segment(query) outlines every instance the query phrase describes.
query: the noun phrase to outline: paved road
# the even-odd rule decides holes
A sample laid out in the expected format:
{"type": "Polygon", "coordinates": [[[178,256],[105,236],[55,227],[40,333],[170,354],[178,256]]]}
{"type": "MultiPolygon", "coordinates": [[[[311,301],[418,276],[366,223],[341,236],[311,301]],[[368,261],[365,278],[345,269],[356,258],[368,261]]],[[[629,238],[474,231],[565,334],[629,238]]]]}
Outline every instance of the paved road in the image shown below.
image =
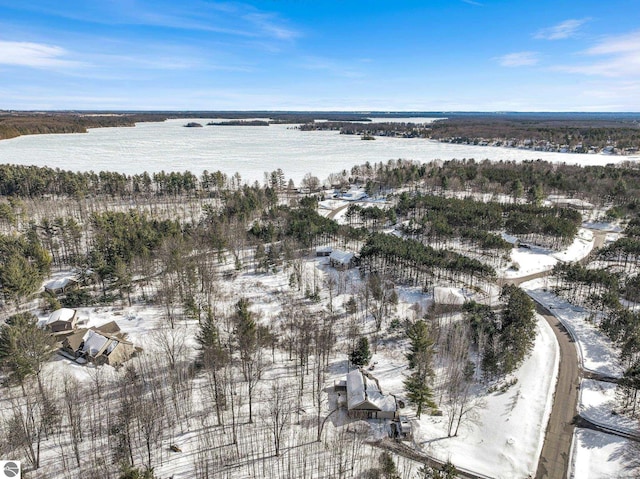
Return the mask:
{"type": "MultiPolygon", "coordinates": [[[[558,376],[552,409],[536,474],[536,479],[563,479],[567,478],[571,458],[570,454],[572,440],[576,423],[579,418],[577,410],[581,373],[581,366],[578,359],[575,343],[560,321],[547,309],[540,304],[536,302],[536,308],[552,328],[559,346],[560,356],[558,376]]],[[[547,276],[550,272],[542,272],[508,281],[517,286],[526,281],[547,276]]],[[[606,233],[598,231],[594,233],[594,253],[603,246],[606,233]]]]}
{"type": "Polygon", "coordinates": [[[536,303],[537,312],[542,315],[552,328],[559,344],[560,356],[558,376],[553,405],[537,470],[536,479],[566,479],[571,458],[570,452],[577,414],[580,369],[575,344],[569,334],[558,320],[545,308],[536,303]]]}

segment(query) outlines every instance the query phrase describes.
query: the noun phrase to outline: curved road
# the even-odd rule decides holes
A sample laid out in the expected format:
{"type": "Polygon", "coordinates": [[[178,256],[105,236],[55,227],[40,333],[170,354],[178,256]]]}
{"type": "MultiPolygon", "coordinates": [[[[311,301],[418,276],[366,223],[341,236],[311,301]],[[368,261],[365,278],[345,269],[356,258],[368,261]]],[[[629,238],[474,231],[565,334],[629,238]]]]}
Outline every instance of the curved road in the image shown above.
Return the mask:
{"type": "Polygon", "coordinates": [[[560,354],[559,368],[553,405],[546,432],[542,451],[538,464],[536,479],[563,479],[567,478],[571,457],[570,453],[572,440],[575,427],[580,379],[580,368],[574,341],[559,320],[546,309],[536,302],[536,310],[542,315],[552,328],[559,344],[560,354]]]}
{"type": "MultiPolygon", "coordinates": [[[[571,448],[576,421],[579,417],[577,409],[581,375],[582,371],[577,352],[575,342],[559,320],[546,308],[534,300],[538,314],[542,315],[551,327],[556,337],[559,346],[560,354],[558,375],[552,409],[549,419],[536,474],[536,479],[567,479],[571,457],[571,448]]],[[[507,281],[517,285],[530,280],[547,276],[550,271],[546,271],[507,281]]],[[[594,244],[592,252],[596,251],[604,245],[606,233],[601,231],[594,231],[594,244]]]]}

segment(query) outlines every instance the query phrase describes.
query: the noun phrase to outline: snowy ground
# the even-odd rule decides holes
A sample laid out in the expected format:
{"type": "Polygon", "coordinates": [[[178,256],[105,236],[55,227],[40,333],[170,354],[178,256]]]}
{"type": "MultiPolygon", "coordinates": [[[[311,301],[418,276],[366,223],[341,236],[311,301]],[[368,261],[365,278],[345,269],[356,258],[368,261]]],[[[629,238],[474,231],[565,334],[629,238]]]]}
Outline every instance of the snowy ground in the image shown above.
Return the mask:
{"type": "MultiPolygon", "coordinates": [[[[582,308],[576,307],[546,289],[546,279],[537,279],[521,284],[522,288],[533,298],[545,306],[559,319],[575,339],[579,359],[584,369],[611,377],[620,377],[624,371],[618,360],[619,353],[616,347],[602,332],[586,319],[590,313],[582,308]]],[[[572,466],[573,470],[571,477],[583,479],[600,479],[616,477],[638,477],[631,475],[626,476],[625,469],[629,462],[624,455],[632,442],[622,438],[611,435],[580,428],[576,428],[574,435],[572,466]]],[[[583,379],[581,385],[578,409],[581,415],[594,423],[605,427],[639,433],[640,427],[637,422],[612,413],[615,407],[615,390],[617,386],[613,383],[583,379]]]]}
{"type": "MultiPolygon", "coordinates": [[[[414,421],[416,442],[423,451],[443,460],[449,459],[460,468],[497,478],[523,478],[535,473],[551,408],[559,358],[558,347],[551,329],[545,321],[539,318],[536,344],[533,352],[514,376],[517,382],[505,391],[482,396],[472,414],[461,426],[458,437],[447,438],[446,412],[442,417],[423,416],[419,421],[414,421]]],[[[225,314],[240,295],[249,299],[261,322],[276,324],[283,307],[283,295],[290,291],[288,273],[282,272],[276,274],[241,274],[233,280],[220,284],[224,299],[219,307],[225,314]]],[[[134,344],[144,347],[146,352],[152,348],[154,335],[167,322],[164,311],[160,307],[135,306],[128,308],[79,308],[79,316],[87,326],[98,326],[114,319],[134,344]]],[[[374,372],[384,392],[404,397],[405,344],[397,335],[395,340],[387,339],[380,341],[373,357],[374,372]]],[[[337,276],[333,305],[340,310],[350,295],[358,289],[358,275],[353,271],[338,273],[327,267],[322,259],[305,260],[302,284],[308,285],[318,281],[322,283],[328,272],[337,276]]],[[[417,288],[397,288],[399,300],[394,317],[400,319],[421,317],[432,300],[432,295],[417,288]]],[[[109,366],[82,366],[58,356],[47,367],[46,373],[52,377],[70,373],[88,383],[99,369],[105,374],[116,374],[109,366]]],[[[522,267],[516,276],[531,274],[541,261],[549,270],[557,260],[550,251],[515,249],[522,267]]],[[[343,378],[346,371],[344,344],[330,366],[326,385],[343,378]]],[[[182,460],[165,462],[160,473],[182,478],[192,466],[193,456],[188,461],[182,460]]],[[[578,238],[564,254],[568,258],[576,259],[588,254],[593,243],[578,238]]],[[[601,358],[603,367],[611,362],[603,352],[588,346],[584,355],[595,370],[599,370],[596,359],[601,358]]],[[[198,449],[195,433],[187,433],[174,441],[198,449]]],[[[371,436],[383,436],[385,432],[381,424],[370,421],[371,436]]],[[[191,346],[195,325],[181,323],[191,346]]],[[[346,203],[329,200],[325,206],[327,210],[338,208],[346,203]]],[[[327,293],[325,284],[319,309],[327,307],[327,293]]],[[[570,310],[577,323],[587,315],[570,310]]],[[[401,412],[413,418],[413,407],[408,407],[401,412]]],[[[617,358],[615,353],[602,346],[602,350],[617,358]]],[[[335,434],[338,428],[327,429],[327,434],[335,434]]],[[[387,323],[382,338],[394,336],[386,333],[387,323]]],[[[542,283],[527,286],[531,288],[541,287],[542,283]]],[[[584,343],[592,341],[589,336],[584,343]]],[[[271,377],[275,370],[266,375],[271,377]]]]}
{"type": "MultiPolygon", "coordinates": [[[[539,320],[538,337],[533,353],[516,375],[518,382],[504,393],[496,392],[481,399],[473,420],[462,424],[458,438],[446,438],[446,417],[423,417],[417,425],[418,442],[423,450],[444,460],[449,459],[462,468],[499,478],[525,477],[535,471],[551,406],[557,368],[558,353],[553,334],[546,322],[539,320]],[[486,457],[496,458],[487,462],[486,457]]],[[[130,308],[80,308],[79,315],[87,320],[87,326],[96,326],[115,319],[135,344],[149,344],[152,334],[166,321],[160,308],[134,306],[130,308]]],[[[281,311],[279,296],[289,287],[286,274],[266,275],[250,275],[241,275],[232,282],[224,283],[225,294],[236,295],[240,292],[253,303],[252,309],[261,314],[261,321],[269,322],[275,320],[281,311]]],[[[372,359],[375,364],[374,372],[384,392],[404,396],[403,372],[406,368],[405,348],[397,342],[382,341],[372,359]]],[[[421,292],[419,288],[398,288],[399,300],[396,315],[401,317],[419,317],[431,301],[431,296],[421,292]]],[[[47,366],[51,375],[70,371],[80,379],[90,381],[95,367],[81,366],[60,357],[47,366]]],[[[177,477],[185,477],[184,472],[192,467],[190,458],[188,462],[182,460],[166,462],[160,469],[163,474],[173,474],[177,477]]],[[[340,360],[332,364],[327,383],[342,379],[346,371],[346,361],[340,360]]],[[[320,272],[328,270],[321,260],[306,262],[305,277],[311,281],[314,266],[320,266],[320,272]]],[[[197,446],[193,432],[174,439],[186,448],[197,446]]],[[[386,435],[382,425],[371,421],[371,435],[375,437],[386,435]]],[[[335,297],[336,308],[347,298],[347,293],[335,297]]],[[[411,416],[411,407],[402,411],[411,416]]],[[[110,367],[101,366],[105,372],[110,367]]]]}
{"type": "Polygon", "coordinates": [[[536,279],[522,284],[521,287],[533,298],[548,308],[554,315],[558,317],[576,340],[576,344],[583,368],[589,371],[613,377],[620,377],[623,371],[618,359],[619,353],[614,344],[594,325],[586,320],[589,315],[588,310],[572,305],[564,299],[556,295],[545,287],[546,279],[536,279]]]}
{"type": "Polygon", "coordinates": [[[616,400],[615,396],[616,388],[616,384],[612,383],[587,379],[581,380],[579,407],[579,411],[582,416],[594,423],[605,427],[640,435],[640,423],[627,417],[615,413],[616,407],[616,400]]]}
{"type": "Polygon", "coordinates": [[[495,478],[524,478],[535,473],[553,400],[559,357],[558,346],[551,328],[542,318],[538,317],[536,344],[532,353],[514,376],[519,381],[505,392],[495,392],[483,398],[483,403],[476,412],[476,419],[462,424],[458,437],[446,438],[446,417],[436,417],[424,416],[417,422],[416,441],[422,450],[442,460],[450,459],[456,466],[495,478]]]}
{"type": "Polygon", "coordinates": [[[631,472],[627,473],[625,470],[630,452],[631,441],[616,436],[587,429],[577,428],[574,436],[573,447],[574,452],[570,477],[577,479],[592,479],[633,478],[638,476],[631,472]]]}
{"type": "Polygon", "coordinates": [[[511,253],[511,257],[512,263],[517,265],[518,269],[510,268],[502,273],[505,278],[518,278],[551,270],[559,261],[566,262],[577,261],[589,255],[594,246],[593,235],[589,230],[581,229],[571,245],[559,252],[537,246],[531,245],[530,249],[524,248],[514,248],[511,253]]]}

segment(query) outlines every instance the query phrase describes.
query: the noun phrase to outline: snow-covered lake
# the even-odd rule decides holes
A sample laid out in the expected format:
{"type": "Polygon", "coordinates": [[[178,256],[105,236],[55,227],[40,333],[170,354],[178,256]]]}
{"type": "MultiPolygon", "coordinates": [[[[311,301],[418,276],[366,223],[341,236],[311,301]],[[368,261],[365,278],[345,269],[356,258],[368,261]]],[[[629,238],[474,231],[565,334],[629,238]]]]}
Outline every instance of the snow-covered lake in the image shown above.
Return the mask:
{"type": "Polygon", "coordinates": [[[265,173],[281,168],[296,184],[309,172],[323,180],[331,173],[338,173],[357,164],[381,162],[399,158],[422,161],[460,159],[465,158],[519,161],[537,159],[586,165],[613,163],[637,158],[618,156],[549,153],[515,149],[447,144],[423,139],[379,138],[374,141],[361,141],[357,135],[341,135],[335,131],[317,131],[305,132],[293,129],[293,125],[272,125],[268,127],[230,126],[205,126],[201,128],[183,128],[184,123],[194,120],[204,125],[216,118],[202,119],[175,119],[164,122],[140,123],[135,127],[92,129],[86,134],[31,135],[0,141],[0,163],[46,166],[75,171],[117,171],[128,174],[150,172],[191,170],[195,174],[219,170],[229,175],[239,172],[244,182],[263,181],[265,173]]]}

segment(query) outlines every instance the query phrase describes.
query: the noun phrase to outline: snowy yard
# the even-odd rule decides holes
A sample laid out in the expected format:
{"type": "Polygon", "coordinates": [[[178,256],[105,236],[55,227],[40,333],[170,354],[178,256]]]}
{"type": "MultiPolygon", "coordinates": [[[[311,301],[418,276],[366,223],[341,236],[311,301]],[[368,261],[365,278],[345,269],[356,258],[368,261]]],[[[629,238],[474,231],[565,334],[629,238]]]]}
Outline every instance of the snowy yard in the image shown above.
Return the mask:
{"type": "Polygon", "coordinates": [[[592,430],[578,428],[575,433],[573,444],[574,456],[573,454],[571,472],[569,477],[577,479],[594,479],[631,478],[635,477],[632,472],[627,473],[625,468],[629,463],[629,456],[633,457],[633,452],[630,448],[632,442],[620,437],[592,430]]]}
{"type": "Polygon", "coordinates": [[[571,244],[565,249],[558,252],[545,248],[532,245],[528,248],[514,248],[511,252],[511,260],[513,264],[517,265],[517,269],[511,268],[501,273],[505,278],[514,279],[538,273],[549,271],[560,261],[564,262],[577,261],[589,255],[594,245],[593,236],[589,230],[584,229],[580,229],[578,235],[571,244]]]}
{"type": "Polygon", "coordinates": [[[587,379],[581,380],[580,392],[579,411],[581,415],[595,424],[621,431],[626,431],[632,434],[640,435],[640,423],[636,420],[614,413],[617,409],[616,404],[616,384],[612,383],[587,379]]]}

